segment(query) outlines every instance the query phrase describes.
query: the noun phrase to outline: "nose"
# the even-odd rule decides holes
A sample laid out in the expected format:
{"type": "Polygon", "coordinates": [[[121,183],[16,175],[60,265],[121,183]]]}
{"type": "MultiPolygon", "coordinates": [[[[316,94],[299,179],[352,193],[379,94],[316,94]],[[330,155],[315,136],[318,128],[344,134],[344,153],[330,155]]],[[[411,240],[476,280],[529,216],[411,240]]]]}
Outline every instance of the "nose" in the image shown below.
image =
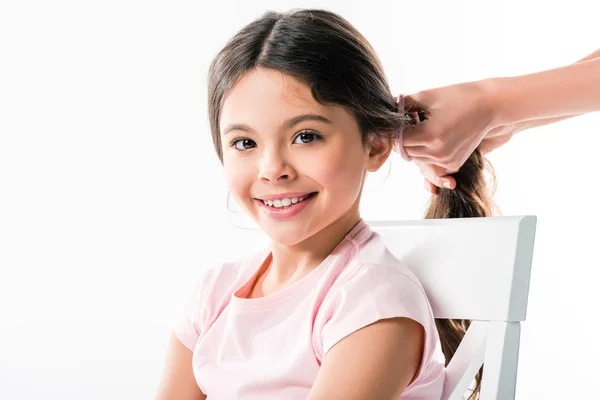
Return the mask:
{"type": "Polygon", "coordinates": [[[266,183],[278,183],[292,180],[296,177],[296,173],[294,169],[289,161],[282,152],[277,149],[269,149],[264,151],[261,157],[259,169],[259,179],[266,183]]]}

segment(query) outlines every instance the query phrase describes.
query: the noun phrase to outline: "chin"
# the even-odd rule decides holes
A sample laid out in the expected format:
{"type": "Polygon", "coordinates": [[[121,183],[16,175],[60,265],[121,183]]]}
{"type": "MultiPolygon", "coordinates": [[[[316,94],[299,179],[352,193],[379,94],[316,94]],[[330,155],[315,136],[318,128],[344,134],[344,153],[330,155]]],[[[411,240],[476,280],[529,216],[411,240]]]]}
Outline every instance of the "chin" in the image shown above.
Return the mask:
{"type": "Polygon", "coordinates": [[[307,239],[310,235],[301,235],[297,232],[292,232],[288,230],[277,229],[270,228],[272,229],[263,229],[264,231],[271,240],[285,246],[294,246],[302,242],[307,239]]]}
{"type": "Polygon", "coordinates": [[[260,227],[267,236],[273,241],[285,246],[294,246],[304,241],[314,235],[319,230],[309,229],[308,227],[304,227],[296,223],[284,223],[278,222],[272,223],[273,222],[267,224],[263,223],[259,223],[260,227]]]}

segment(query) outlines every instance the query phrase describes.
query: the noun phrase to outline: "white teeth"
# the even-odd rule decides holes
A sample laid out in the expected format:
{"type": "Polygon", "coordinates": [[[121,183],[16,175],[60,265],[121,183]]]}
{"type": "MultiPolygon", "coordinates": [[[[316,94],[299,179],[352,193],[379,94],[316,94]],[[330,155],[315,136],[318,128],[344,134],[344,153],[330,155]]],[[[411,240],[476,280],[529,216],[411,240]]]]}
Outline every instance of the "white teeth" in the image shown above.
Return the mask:
{"type": "Polygon", "coordinates": [[[276,208],[287,207],[293,204],[296,204],[304,200],[308,197],[308,195],[304,195],[304,196],[290,198],[286,198],[271,200],[263,200],[263,204],[276,208]]]}

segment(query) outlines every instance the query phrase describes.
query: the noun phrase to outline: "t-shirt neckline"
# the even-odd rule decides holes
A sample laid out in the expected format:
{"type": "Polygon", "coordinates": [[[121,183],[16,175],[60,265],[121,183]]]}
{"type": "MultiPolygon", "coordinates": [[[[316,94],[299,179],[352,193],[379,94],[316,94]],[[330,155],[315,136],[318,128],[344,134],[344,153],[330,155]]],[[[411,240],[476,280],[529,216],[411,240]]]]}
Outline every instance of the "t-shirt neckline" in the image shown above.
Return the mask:
{"type": "Polygon", "coordinates": [[[271,250],[270,246],[262,250],[255,256],[249,259],[245,266],[247,268],[252,268],[252,272],[248,278],[244,279],[243,283],[235,288],[231,296],[231,306],[239,310],[254,310],[270,308],[279,304],[300,294],[305,293],[303,289],[309,286],[313,286],[330,264],[342,254],[346,246],[352,245],[356,246],[363,242],[369,237],[371,232],[365,221],[361,218],[336,246],[319,265],[299,280],[289,286],[269,295],[256,298],[239,297],[240,293],[247,297],[253,284],[261,272],[268,267],[267,260],[271,255],[271,250]]]}

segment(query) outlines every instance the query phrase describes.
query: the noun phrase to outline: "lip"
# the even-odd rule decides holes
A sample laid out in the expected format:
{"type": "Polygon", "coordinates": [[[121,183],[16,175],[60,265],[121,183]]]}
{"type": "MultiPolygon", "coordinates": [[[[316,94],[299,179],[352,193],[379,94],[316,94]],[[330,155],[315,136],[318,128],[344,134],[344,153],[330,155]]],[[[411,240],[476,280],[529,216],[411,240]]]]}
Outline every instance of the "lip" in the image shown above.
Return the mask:
{"type": "Polygon", "coordinates": [[[301,202],[285,207],[277,208],[265,205],[262,200],[258,199],[253,199],[258,205],[261,211],[267,216],[274,219],[285,219],[290,218],[298,214],[303,210],[311,203],[312,203],[318,192],[308,192],[312,195],[307,199],[306,199],[301,202]]]}
{"type": "Polygon", "coordinates": [[[284,192],[286,193],[282,193],[274,195],[268,195],[255,198],[255,199],[260,200],[271,200],[287,198],[299,197],[310,194],[314,193],[316,192],[284,192]]]}

